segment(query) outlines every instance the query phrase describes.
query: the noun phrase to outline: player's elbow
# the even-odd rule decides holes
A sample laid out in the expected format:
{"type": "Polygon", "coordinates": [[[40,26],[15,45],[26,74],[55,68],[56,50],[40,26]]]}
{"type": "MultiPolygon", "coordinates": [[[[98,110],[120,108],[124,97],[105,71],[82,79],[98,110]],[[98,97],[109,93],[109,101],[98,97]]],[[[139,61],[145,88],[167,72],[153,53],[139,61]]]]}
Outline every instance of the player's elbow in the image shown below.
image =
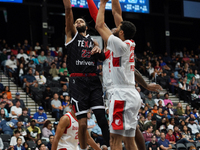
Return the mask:
{"type": "Polygon", "coordinates": [[[63,8],[65,8],[65,12],[66,14],[70,14],[72,10],[72,9],[71,5],[67,5],[63,8]]]}
{"type": "Polygon", "coordinates": [[[95,28],[97,31],[103,27],[103,24],[101,23],[97,23],[95,26],[95,28]]]}

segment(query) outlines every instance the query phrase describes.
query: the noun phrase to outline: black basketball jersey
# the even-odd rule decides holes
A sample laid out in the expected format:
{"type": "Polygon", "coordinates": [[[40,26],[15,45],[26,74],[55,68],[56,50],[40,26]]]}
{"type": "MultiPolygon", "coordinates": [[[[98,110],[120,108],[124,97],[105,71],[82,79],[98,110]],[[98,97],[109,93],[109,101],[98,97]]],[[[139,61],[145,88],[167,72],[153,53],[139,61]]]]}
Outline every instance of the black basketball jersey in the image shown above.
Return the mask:
{"type": "Polygon", "coordinates": [[[94,42],[93,41],[89,35],[85,36],[85,37],[80,34],[77,32],[71,41],[66,44],[65,45],[65,52],[63,53],[67,54],[67,67],[70,74],[73,73],[96,73],[98,56],[95,54],[96,55],[91,55],[91,50],[92,50],[94,46],[94,42]]]}

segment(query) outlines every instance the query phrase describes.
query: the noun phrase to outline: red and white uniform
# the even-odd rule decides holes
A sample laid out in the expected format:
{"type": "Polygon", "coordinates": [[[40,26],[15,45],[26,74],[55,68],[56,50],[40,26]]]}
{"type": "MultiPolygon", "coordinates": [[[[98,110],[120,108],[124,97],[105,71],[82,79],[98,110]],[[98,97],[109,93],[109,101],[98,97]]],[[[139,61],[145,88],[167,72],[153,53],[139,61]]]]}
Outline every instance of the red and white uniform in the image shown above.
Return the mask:
{"type": "MultiPolygon", "coordinates": [[[[135,41],[129,40],[123,41],[117,37],[113,35],[111,35],[108,40],[107,45],[107,49],[110,49],[113,53],[112,61],[111,74],[113,86],[113,88],[112,93],[113,91],[112,99],[110,105],[109,114],[111,129],[115,130],[123,130],[136,129],[137,121],[137,117],[139,109],[141,106],[141,100],[140,96],[138,92],[135,88],[135,81],[134,70],[135,66],[134,59],[135,41]]],[[[130,135],[133,136],[135,135],[130,135]]]]}
{"type": "Polygon", "coordinates": [[[57,150],[78,150],[78,123],[77,119],[74,118],[70,112],[65,114],[65,115],[69,117],[70,121],[70,123],[69,127],[66,128],[60,140],[59,139],[57,150]]]}

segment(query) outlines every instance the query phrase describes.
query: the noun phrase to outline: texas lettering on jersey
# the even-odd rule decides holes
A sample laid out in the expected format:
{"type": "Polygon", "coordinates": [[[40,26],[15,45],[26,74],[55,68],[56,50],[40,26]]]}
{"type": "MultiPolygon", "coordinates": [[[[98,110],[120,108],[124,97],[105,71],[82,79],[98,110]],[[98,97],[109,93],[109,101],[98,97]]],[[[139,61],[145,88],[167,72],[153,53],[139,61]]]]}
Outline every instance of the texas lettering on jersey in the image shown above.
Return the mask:
{"type": "Polygon", "coordinates": [[[78,40],[78,47],[89,48],[93,48],[94,46],[94,45],[92,41],[78,40]]]}

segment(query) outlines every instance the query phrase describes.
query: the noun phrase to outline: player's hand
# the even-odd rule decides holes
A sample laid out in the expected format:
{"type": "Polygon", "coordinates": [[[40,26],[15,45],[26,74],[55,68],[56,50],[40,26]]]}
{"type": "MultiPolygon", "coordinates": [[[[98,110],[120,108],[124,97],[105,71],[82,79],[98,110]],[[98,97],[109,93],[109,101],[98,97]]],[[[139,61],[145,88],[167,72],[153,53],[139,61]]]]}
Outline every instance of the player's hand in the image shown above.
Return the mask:
{"type": "Polygon", "coordinates": [[[96,53],[101,53],[101,49],[97,46],[96,46],[92,49],[91,54],[92,55],[94,55],[96,53]]]}
{"type": "Polygon", "coordinates": [[[162,88],[161,86],[157,84],[152,83],[147,86],[147,90],[151,91],[158,92],[163,89],[162,88]]]}

